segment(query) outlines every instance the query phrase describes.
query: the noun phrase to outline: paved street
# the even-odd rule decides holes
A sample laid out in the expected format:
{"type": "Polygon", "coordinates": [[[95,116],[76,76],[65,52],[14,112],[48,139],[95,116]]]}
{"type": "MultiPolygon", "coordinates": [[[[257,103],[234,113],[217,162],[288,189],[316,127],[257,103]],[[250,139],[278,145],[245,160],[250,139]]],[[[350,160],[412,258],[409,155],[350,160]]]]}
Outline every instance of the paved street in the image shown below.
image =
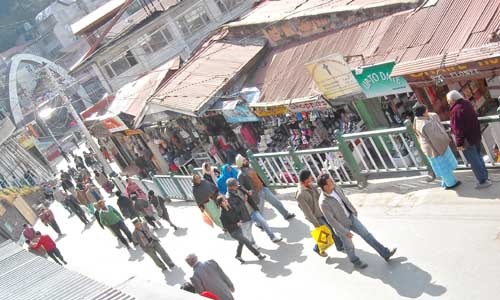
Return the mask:
{"type": "MultiPolygon", "coordinates": [[[[262,262],[256,261],[251,253],[245,249],[242,257],[250,262],[243,266],[234,259],[236,242],[224,238],[220,231],[209,227],[203,222],[199,211],[193,203],[176,201],[168,209],[174,223],[183,228],[176,232],[168,228],[157,231],[167,251],[180,268],[163,274],[142,251],[129,252],[124,248],[119,248],[117,241],[108,230],[103,230],[96,224],[86,230],[76,217],[68,218],[68,213],[58,204],[54,205],[55,214],[67,236],[59,241],[59,247],[69,263],[68,268],[110,285],[132,290],[138,282],[173,286],[177,289],[192,274],[183,259],[188,253],[195,252],[202,259],[216,259],[232,279],[236,287],[235,298],[240,300],[270,299],[271,295],[280,299],[319,299],[323,297],[339,299],[462,299],[492,299],[500,294],[500,287],[497,283],[500,272],[500,205],[498,198],[500,187],[497,183],[489,190],[478,191],[473,188],[474,181],[470,172],[458,173],[463,184],[456,192],[441,190],[438,182],[428,183],[421,177],[374,181],[364,190],[349,188],[350,197],[359,208],[360,218],[378,239],[389,247],[398,246],[397,258],[388,264],[356,235],[354,239],[361,258],[370,265],[363,271],[354,270],[345,255],[330,249],[328,259],[319,257],[312,252],[313,241],[310,237],[310,228],[292,197],[294,189],[280,190],[280,196],[288,209],[299,216],[289,224],[268,207],[264,212],[272,227],[284,237],[284,242],[278,245],[272,243],[263,232],[254,228],[255,238],[269,259],[262,262]]],[[[500,174],[493,174],[493,181],[500,182],[500,174]]],[[[114,197],[109,203],[116,204],[114,197]]]]}

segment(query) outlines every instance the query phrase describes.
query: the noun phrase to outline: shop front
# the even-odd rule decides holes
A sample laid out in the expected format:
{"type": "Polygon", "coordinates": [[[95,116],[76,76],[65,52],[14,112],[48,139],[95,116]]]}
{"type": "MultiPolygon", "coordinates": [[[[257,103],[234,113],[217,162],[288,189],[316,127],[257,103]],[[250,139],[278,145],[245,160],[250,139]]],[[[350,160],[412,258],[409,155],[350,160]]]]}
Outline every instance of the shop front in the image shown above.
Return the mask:
{"type": "MultiPolygon", "coordinates": [[[[438,63],[431,64],[421,60],[398,64],[394,69],[392,76],[402,75],[409,83],[413,89],[419,101],[440,115],[441,119],[449,120],[449,106],[446,99],[446,94],[451,90],[456,90],[463,94],[466,99],[471,100],[480,116],[491,114],[498,105],[495,97],[499,95],[500,55],[500,44],[494,43],[481,48],[464,50],[458,53],[452,53],[439,58],[438,63]],[[429,69],[424,66],[432,66],[438,64],[435,68],[429,69]]],[[[431,61],[437,61],[436,57],[431,61]]]]}

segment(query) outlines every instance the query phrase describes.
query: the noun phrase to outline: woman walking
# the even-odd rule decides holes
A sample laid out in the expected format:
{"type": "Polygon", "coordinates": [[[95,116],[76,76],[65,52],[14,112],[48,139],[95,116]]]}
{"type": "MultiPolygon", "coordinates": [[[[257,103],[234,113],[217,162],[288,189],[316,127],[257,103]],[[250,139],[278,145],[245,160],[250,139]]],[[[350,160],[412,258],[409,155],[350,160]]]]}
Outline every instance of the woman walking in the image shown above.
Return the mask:
{"type": "Polygon", "coordinates": [[[449,146],[451,140],[442,124],[441,123],[438,115],[434,113],[430,113],[425,105],[418,103],[414,106],[415,121],[414,128],[420,144],[423,151],[429,160],[436,177],[442,177],[442,186],[446,189],[452,189],[460,185],[462,183],[456,180],[453,172],[457,167],[457,161],[449,146]]]}

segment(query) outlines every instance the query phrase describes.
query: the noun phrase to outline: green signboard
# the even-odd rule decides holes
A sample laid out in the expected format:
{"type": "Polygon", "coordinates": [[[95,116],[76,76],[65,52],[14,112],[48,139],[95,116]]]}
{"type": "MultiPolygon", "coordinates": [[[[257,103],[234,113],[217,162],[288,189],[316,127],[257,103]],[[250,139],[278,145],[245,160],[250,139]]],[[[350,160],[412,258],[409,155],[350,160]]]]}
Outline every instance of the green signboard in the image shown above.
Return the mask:
{"type": "Polygon", "coordinates": [[[406,80],[402,76],[394,77],[389,77],[395,65],[394,61],[375,65],[355,69],[352,72],[367,98],[372,98],[390,95],[410,92],[412,91],[406,80]]]}

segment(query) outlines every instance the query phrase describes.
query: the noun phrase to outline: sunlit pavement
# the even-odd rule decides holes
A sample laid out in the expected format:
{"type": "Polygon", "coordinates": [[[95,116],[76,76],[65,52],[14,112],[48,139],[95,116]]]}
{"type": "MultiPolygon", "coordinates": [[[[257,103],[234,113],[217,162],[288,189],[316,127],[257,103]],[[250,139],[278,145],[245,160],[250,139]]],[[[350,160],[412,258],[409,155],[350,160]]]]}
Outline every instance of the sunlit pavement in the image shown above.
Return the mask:
{"type": "MultiPolygon", "coordinates": [[[[297,214],[297,218],[288,223],[267,205],[265,215],[273,229],[284,237],[284,243],[273,244],[264,233],[254,227],[254,237],[269,259],[260,262],[245,248],[243,256],[249,263],[242,265],[234,259],[237,243],[223,236],[222,231],[205,225],[197,207],[191,202],[175,201],[168,207],[171,218],[180,228],[176,233],[164,222],[165,228],[157,231],[163,245],[179,268],[163,273],[156,267],[151,259],[139,250],[128,252],[109,231],[101,229],[97,223],[86,229],[76,217],[68,218],[68,213],[57,203],[52,206],[57,219],[67,236],[58,241],[59,248],[69,263],[67,267],[112,286],[133,290],[137,289],[138,282],[148,282],[149,291],[139,292],[138,299],[158,299],[153,294],[162,294],[155,287],[171,285],[176,289],[191,276],[191,270],[184,261],[187,254],[195,253],[202,259],[216,259],[232,280],[236,288],[235,298],[241,300],[268,299],[433,299],[496,299],[500,293],[498,281],[500,274],[500,205],[498,197],[500,193],[500,174],[492,174],[494,186],[486,190],[476,191],[471,172],[458,174],[463,183],[457,191],[443,191],[438,182],[428,183],[421,177],[408,177],[403,179],[373,181],[364,191],[349,187],[348,194],[359,209],[360,218],[377,239],[389,247],[399,247],[394,260],[387,263],[356,235],[354,241],[361,259],[368,263],[368,268],[361,271],[354,270],[344,254],[329,249],[330,258],[322,258],[312,252],[313,242],[310,236],[311,228],[292,199],[294,190],[290,189],[278,191],[288,210],[297,214]]],[[[51,229],[37,225],[41,229],[55,236],[51,229]]],[[[107,202],[116,206],[116,197],[107,202]]],[[[126,223],[132,231],[131,221],[126,223]]]]}

